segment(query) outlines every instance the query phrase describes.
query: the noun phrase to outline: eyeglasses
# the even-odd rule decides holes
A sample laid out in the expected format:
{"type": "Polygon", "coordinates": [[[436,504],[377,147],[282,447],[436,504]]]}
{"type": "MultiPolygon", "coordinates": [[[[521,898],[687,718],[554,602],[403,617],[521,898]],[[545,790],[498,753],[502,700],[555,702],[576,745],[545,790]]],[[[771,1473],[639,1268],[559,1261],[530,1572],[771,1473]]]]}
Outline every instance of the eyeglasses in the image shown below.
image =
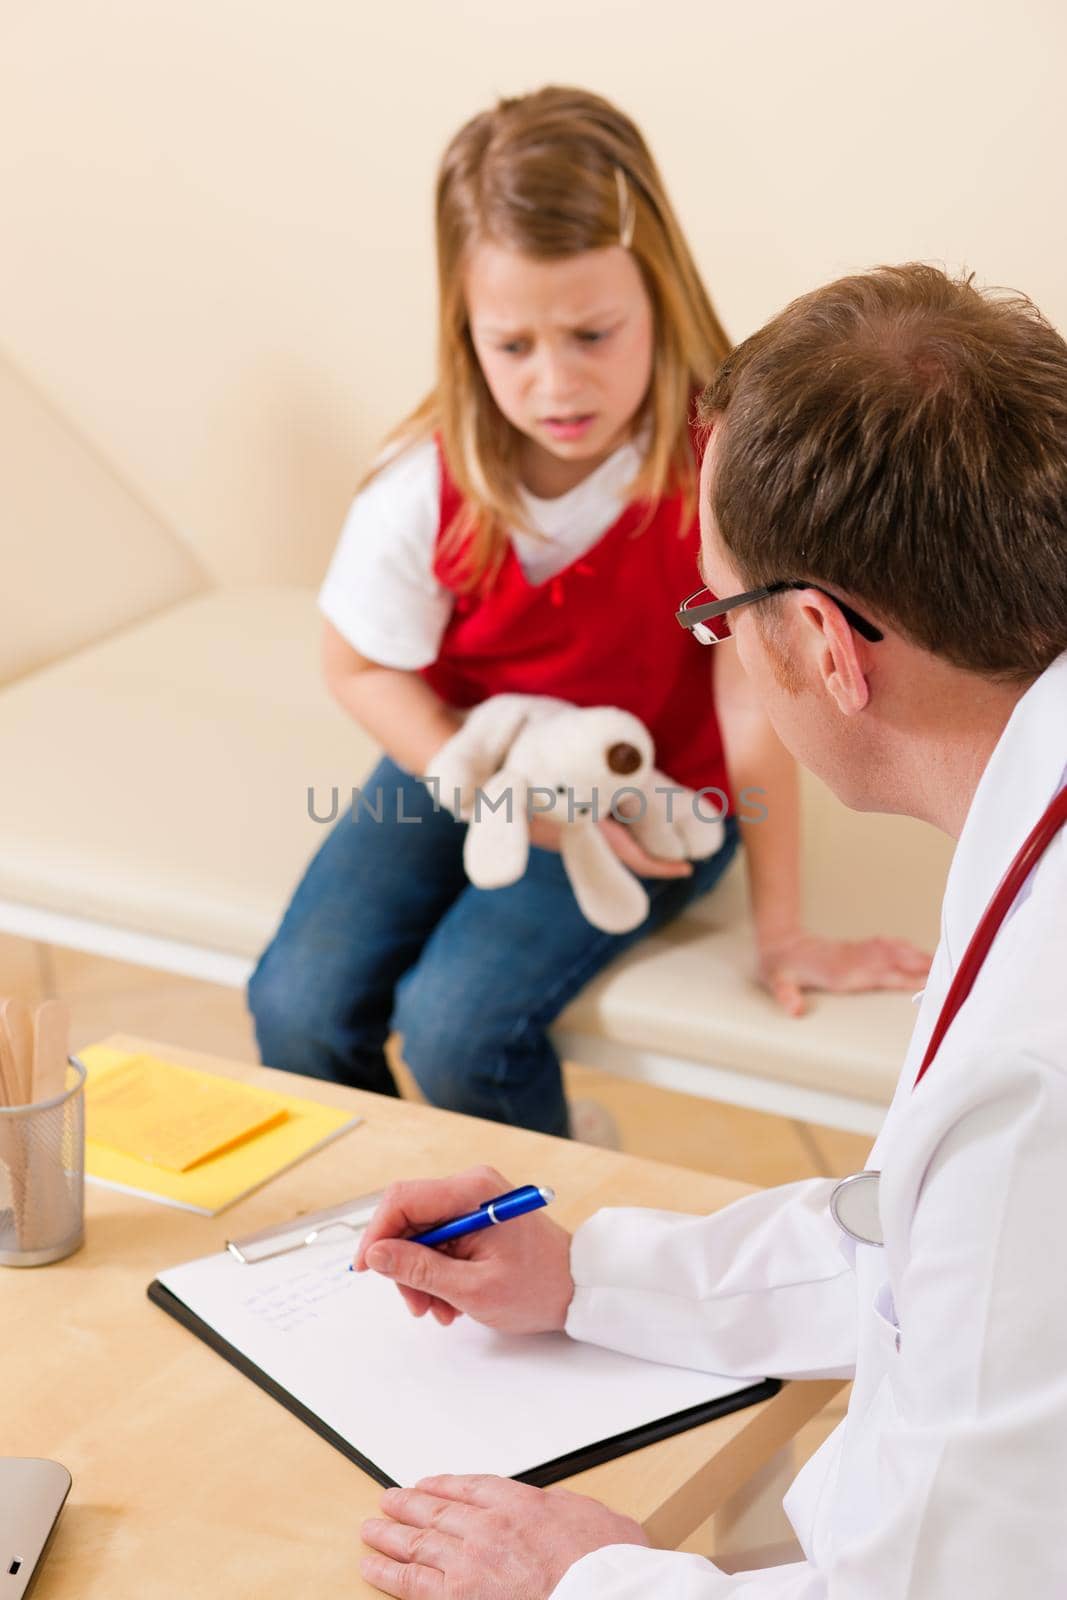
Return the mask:
{"type": "Polygon", "coordinates": [[[813,589],[834,601],[852,628],[870,643],[883,641],[884,633],[840,599],[818,585],[804,580],[782,580],[724,600],[718,599],[704,586],[686,598],[676,613],[676,621],[702,645],[714,645],[732,637],[728,614],[741,606],[759,601],[789,590],[813,589]]]}

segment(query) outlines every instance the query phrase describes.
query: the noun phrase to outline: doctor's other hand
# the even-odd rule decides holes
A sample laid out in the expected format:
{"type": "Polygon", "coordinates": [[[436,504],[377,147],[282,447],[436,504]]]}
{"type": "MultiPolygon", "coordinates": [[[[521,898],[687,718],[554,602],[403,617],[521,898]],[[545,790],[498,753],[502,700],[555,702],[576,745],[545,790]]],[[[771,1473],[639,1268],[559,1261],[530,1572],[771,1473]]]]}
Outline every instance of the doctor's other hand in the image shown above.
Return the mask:
{"type": "Polygon", "coordinates": [[[558,1489],[541,1490],[496,1476],[444,1476],[423,1479],[412,1489],[389,1489],[381,1499],[383,1517],[366,1520],[362,1528],[363,1541],[376,1553],[362,1558],[362,1575],[386,1594],[413,1600],[546,1600],[572,1564],[596,1549],[619,1544],[650,1544],[640,1524],[585,1496],[558,1489]]]}
{"type": "Polygon", "coordinates": [[[799,1017],[805,1013],[804,990],[855,992],[879,989],[913,990],[926,980],[932,957],[904,939],[874,938],[856,941],[835,940],[799,930],[780,937],[759,940],[758,979],[790,1016],[799,1017]]]}
{"type": "Polygon", "coordinates": [[[502,1332],[521,1334],[562,1330],[574,1289],[569,1265],[571,1235],[539,1210],[434,1248],[409,1242],[408,1235],[469,1212],[516,1186],[489,1166],[479,1166],[447,1179],[401,1182],[390,1185],[363,1235],[354,1263],[357,1272],[369,1269],[394,1280],[414,1316],[430,1313],[445,1326],[464,1312],[478,1322],[502,1332]]]}

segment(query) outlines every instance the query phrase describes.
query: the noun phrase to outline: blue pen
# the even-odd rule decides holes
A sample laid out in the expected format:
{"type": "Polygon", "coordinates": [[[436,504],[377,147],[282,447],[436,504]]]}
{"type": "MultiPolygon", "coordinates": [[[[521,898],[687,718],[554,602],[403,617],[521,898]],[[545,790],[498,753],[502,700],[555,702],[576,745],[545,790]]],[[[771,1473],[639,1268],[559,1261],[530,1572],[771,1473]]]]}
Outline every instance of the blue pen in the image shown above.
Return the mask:
{"type": "Polygon", "coordinates": [[[410,1237],[410,1241],[429,1246],[436,1246],[526,1214],[546,1205],[556,1197],[553,1190],[544,1186],[526,1185],[486,1202],[474,1211],[410,1237]]]}

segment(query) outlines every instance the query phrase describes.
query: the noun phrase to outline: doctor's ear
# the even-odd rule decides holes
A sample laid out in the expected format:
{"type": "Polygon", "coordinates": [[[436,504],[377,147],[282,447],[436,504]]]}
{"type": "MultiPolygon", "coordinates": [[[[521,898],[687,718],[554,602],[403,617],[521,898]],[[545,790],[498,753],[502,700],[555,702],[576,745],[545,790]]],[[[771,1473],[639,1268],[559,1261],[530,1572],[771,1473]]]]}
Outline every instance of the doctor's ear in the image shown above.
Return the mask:
{"type": "Polygon", "coordinates": [[[863,710],[869,702],[870,692],[867,675],[871,645],[856,633],[833,598],[813,589],[801,591],[798,596],[803,646],[818,678],[842,715],[851,716],[863,710]]]}

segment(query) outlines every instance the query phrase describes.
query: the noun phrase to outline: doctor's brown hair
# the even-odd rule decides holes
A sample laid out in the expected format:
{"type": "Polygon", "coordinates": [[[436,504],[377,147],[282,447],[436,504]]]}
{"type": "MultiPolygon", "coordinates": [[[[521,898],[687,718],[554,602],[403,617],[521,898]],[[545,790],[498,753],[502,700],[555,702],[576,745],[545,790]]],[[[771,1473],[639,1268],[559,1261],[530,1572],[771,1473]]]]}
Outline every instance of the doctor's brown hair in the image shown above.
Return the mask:
{"type": "Polygon", "coordinates": [[[1033,679],[1067,648],[1067,344],[1025,296],[1002,291],[984,291],[926,264],[908,264],[841,279],[795,301],[730,355],[702,397],[700,414],[717,428],[711,506],[724,543],[746,586],[806,577],[854,600],[911,641],[964,669],[1006,680],[1033,679]]]}

